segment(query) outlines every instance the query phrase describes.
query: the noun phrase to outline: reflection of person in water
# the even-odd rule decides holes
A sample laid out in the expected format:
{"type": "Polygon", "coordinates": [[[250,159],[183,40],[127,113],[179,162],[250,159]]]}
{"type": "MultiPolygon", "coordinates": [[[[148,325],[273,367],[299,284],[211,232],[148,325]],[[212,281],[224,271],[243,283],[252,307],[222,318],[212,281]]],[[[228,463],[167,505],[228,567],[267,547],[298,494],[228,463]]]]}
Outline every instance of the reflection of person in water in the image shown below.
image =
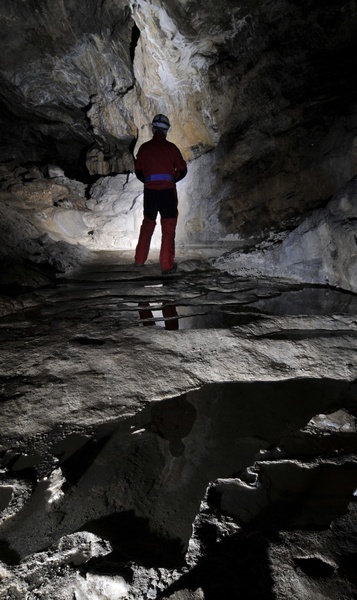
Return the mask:
{"type": "MultiPolygon", "coordinates": [[[[167,330],[179,330],[178,317],[176,307],[172,305],[163,305],[161,310],[163,315],[165,328],[167,330]]],[[[145,326],[151,326],[155,325],[155,320],[149,302],[140,302],[138,306],[139,306],[139,314],[140,318],[143,322],[142,324],[145,326]]]]}

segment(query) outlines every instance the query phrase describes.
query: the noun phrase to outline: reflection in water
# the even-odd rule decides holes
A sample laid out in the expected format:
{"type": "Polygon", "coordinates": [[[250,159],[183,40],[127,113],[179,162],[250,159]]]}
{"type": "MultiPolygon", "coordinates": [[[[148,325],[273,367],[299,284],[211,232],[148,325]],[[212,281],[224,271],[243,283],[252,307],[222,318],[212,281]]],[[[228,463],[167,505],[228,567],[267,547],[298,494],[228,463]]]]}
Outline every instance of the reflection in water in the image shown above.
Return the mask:
{"type": "Polygon", "coordinates": [[[140,318],[143,322],[143,326],[154,326],[157,322],[159,326],[160,325],[164,325],[165,329],[170,330],[178,330],[179,328],[178,314],[177,313],[176,306],[170,305],[163,305],[161,309],[156,308],[154,312],[159,314],[154,316],[153,312],[151,309],[149,302],[141,302],[138,304],[139,308],[139,314],[140,318]],[[162,317],[160,313],[160,312],[162,312],[162,317]]]}

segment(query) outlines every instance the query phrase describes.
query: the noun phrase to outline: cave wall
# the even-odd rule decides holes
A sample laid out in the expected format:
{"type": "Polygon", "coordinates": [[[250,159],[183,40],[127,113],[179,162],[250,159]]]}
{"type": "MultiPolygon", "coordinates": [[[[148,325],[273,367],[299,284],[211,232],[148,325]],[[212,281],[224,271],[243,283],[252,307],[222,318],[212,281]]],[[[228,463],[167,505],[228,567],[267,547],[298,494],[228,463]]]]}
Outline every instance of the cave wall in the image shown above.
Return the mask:
{"type": "Polygon", "coordinates": [[[189,174],[181,192],[183,236],[190,241],[211,241],[228,236],[245,237],[259,235],[273,227],[279,229],[292,226],[309,210],[323,205],[344,184],[356,174],[357,86],[355,80],[357,7],[354,1],[343,4],[336,1],[305,0],[301,2],[282,0],[264,2],[256,0],[213,2],[145,0],[107,0],[99,4],[92,0],[74,1],[15,0],[10,6],[3,0],[0,5],[1,38],[0,42],[1,112],[2,141],[0,147],[0,161],[51,163],[61,166],[69,177],[85,178],[133,171],[133,150],[150,137],[150,121],[156,112],[167,112],[172,124],[170,139],[178,144],[189,163],[189,174]]]}

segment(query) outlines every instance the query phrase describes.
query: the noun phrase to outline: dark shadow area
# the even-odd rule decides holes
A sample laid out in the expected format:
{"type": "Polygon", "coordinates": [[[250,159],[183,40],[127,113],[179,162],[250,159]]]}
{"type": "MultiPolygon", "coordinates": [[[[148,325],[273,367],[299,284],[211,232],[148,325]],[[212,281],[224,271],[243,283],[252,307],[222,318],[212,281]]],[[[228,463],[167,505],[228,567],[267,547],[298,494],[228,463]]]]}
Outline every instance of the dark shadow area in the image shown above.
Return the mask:
{"type": "Polygon", "coordinates": [[[75,451],[67,458],[61,461],[61,456],[66,457],[71,441],[70,439],[66,438],[56,445],[56,446],[53,450],[54,455],[60,457],[60,462],[59,463],[66,480],[71,485],[75,485],[87,470],[91,466],[106,444],[110,436],[110,435],[101,437],[100,439],[91,439],[75,451]]]}
{"type": "Polygon", "coordinates": [[[308,530],[318,531],[327,530],[333,521],[347,513],[349,503],[353,501],[353,494],[357,486],[357,462],[343,462],[335,464],[326,462],[318,465],[306,463],[298,464],[287,461],[278,461],[274,463],[260,462],[258,467],[259,485],[247,490],[239,485],[235,490],[233,479],[231,486],[218,484],[210,489],[207,500],[212,509],[233,516],[246,531],[277,531],[308,530]]]}
{"type": "Polygon", "coordinates": [[[357,553],[352,552],[344,554],[340,557],[339,575],[347,580],[357,587],[357,553]]]}
{"type": "Polygon", "coordinates": [[[135,55],[135,51],[138,41],[140,37],[140,30],[137,26],[135,22],[132,28],[131,38],[130,47],[130,57],[132,62],[134,62],[135,55]]]}
{"type": "Polygon", "coordinates": [[[137,139],[139,138],[135,137],[130,141],[128,148],[130,153],[133,157],[135,160],[134,151],[137,141],[137,139]]]}
{"type": "Polygon", "coordinates": [[[216,529],[212,525],[211,532],[208,528],[200,533],[200,538],[205,541],[204,554],[199,564],[160,594],[157,598],[166,598],[179,591],[185,589],[194,590],[198,588],[202,588],[205,600],[273,600],[275,597],[267,552],[269,541],[258,532],[248,536],[238,533],[217,543],[216,538],[216,529]]]}
{"type": "Polygon", "coordinates": [[[0,488],[0,512],[1,512],[6,509],[12,498],[12,490],[9,486],[8,488],[0,488]]]}
{"type": "Polygon", "coordinates": [[[10,566],[14,566],[20,564],[21,556],[14,550],[13,550],[7,541],[3,539],[0,539],[0,561],[10,566]]]}
{"type": "Polygon", "coordinates": [[[80,344],[81,345],[86,345],[101,346],[105,344],[105,339],[93,338],[85,336],[76,336],[73,341],[80,344]]]}
{"type": "Polygon", "coordinates": [[[172,456],[182,456],[185,450],[185,446],[182,439],[188,436],[192,429],[197,417],[197,411],[193,405],[185,400],[185,396],[169,399],[153,404],[151,411],[151,421],[146,425],[146,429],[169,441],[169,448],[172,456]]]}
{"type": "Polygon", "coordinates": [[[113,552],[101,560],[96,559],[95,563],[97,566],[108,561],[118,563],[134,561],[141,563],[145,568],[160,567],[169,569],[178,568],[183,565],[184,557],[184,549],[182,543],[179,539],[165,538],[151,531],[148,519],[136,516],[134,510],[130,510],[105,516],[83,524],[80,531],[89,531],[109,541],[113,548],[113,552]]]}
{"type": "Polygon", "coordinates": [[[334,567],[330,564],[316,557],[310,558],[295,558],[294,562],[304,573],[310,577],[319,579],[320,578],[328,578],[334,574],[334,567]]]}
{"type": "Polygon", "coordinates": [[[28,259],[18,259],[2,258],[0,266],[0,293],[11,298],[16,298],[22,294],[25,294],[39,288],[52,287],[56,286],[56,269],[47,262],[35,263],[28,259]]]}
{"type": "MultiPolygon", "coordinates": [[[[346,334],[346,330],[334,330],[332,331],[323,329],[319,330],[313,330],[308,331],[304,330],[286,330],[283,332],[273,332],[259,336],[262,339],[287,340],[301,340],[321,338],[337,338],[342,336],[346,334]]],[[[357,337],[357,331],[348,331],[348,336],[357,337]]]]}
{"type": "Polygon", "coordinates": [[[313,416],[322,413],[329,414],[342,407],[354,413],[357,406],[357,389],[355,383],[330,379],[319,379],[301,378],[276,381],[237,382],[208,384],[195,391],[186,394],[186,400],[195,404],[198,416],[206,415],[210,420],[212,437],[223,446],[229,438],[236,441],[239,437],[256,439],[258,444],[264,440],[270,444],[268,448],[273,447],[288,435],[304,427],[313,416]]]}

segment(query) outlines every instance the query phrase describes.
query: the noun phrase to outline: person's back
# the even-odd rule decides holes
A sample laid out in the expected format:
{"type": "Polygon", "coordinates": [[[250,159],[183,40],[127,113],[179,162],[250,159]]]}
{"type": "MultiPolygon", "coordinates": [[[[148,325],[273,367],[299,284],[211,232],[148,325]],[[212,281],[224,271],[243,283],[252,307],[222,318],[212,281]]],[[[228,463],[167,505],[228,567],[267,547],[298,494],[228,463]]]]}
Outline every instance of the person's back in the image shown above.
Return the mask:
{"type": "Polygon", "coordinates": [[[152,180],[146,182],[146,187],[153,189],[166,189],[175,187],[175,183],[178,179],[179,173],[186,170],[186,164],[182,157],[180,152],[176,146],[165,138],[163,134],[159,133],[155,133],[152,139],[144,144],[140,147],[136,163],[136,171],[142,170],[144,178],[156,174],[166,174],[171,175],[172,179],[152,180]]]}
{"type": "Polygon", "coordinates": [[[177,266],[174,261],[175,253],[175,233],[178,213],[177,204],[176,182],[185,177],[187,170],[186,164],[178,148],[172,143],[166,140],[166,135],[170,124],[167,116],[159,114],[155,116],[152,125],[154,137],[139,148],[136,161],[135,172],[138,179],[144,183],[144,217],[141,227],[139,239],[135,255],[135,264],[140,267],[145,263],[149,252],[151,238],[156,224],[157,213],[160,213],[161,219],[162,237],[160,255],[160,264],[164,275],[175,271],[177,266]]]}

